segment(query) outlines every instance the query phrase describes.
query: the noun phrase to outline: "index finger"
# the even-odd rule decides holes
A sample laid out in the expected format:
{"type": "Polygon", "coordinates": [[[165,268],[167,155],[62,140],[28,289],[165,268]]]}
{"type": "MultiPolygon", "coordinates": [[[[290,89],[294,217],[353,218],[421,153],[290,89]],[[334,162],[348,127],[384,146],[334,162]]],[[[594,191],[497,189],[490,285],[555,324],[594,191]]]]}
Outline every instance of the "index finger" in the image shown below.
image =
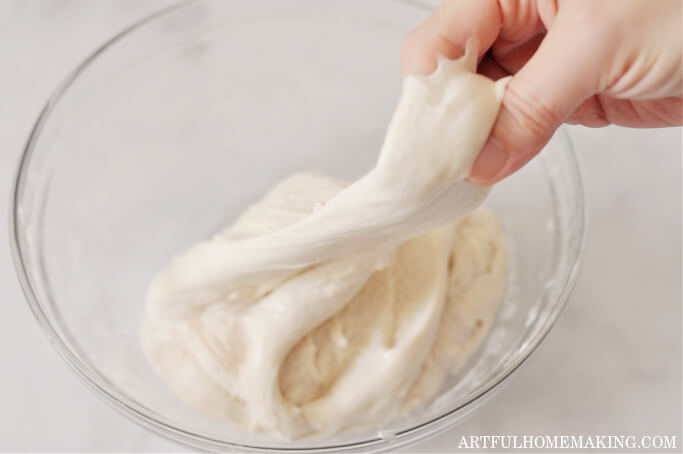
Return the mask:
{"type": "Polygon", "coordinates": [[[435,71],[439,55],[453,60],[464,55],[467,41],[471,39],[475,39],[478,56],[481,57],[494,43],[502,27],[502,22],[500,8],[497,0],[444,0],[426,20],[408,34],[403,44],[402,53],[402,66],[404,75],[415,73],[422,74],[428,74],[435,71]]]}

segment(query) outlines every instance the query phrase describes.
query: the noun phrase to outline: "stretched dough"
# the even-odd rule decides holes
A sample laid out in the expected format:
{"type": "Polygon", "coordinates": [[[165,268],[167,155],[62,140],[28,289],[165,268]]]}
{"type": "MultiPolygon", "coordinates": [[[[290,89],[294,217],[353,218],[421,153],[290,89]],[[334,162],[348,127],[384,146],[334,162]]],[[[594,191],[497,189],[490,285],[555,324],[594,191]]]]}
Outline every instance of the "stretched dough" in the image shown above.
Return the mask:
{"type": "Polygon", "coordinates": [[[433,75],[407,77],[375,169],[352,184],[314,173],[299,173],[278,184],[226,230],[177,257],[151,282],[142,331],[143,348],[151,364],[181,399],[208,414],[251,428],[288,438],[334,433],[357,426],[376,425],[433,397],[449,373],[462,363],[488,329],[502,296],[507,268],[507,246],[496,217],[480,206],[489,191],[464,181],[497,116],[504,86],[474,73],[475,57],[469,50],[465,57],[452,61],[442,60],[433,75]]]}

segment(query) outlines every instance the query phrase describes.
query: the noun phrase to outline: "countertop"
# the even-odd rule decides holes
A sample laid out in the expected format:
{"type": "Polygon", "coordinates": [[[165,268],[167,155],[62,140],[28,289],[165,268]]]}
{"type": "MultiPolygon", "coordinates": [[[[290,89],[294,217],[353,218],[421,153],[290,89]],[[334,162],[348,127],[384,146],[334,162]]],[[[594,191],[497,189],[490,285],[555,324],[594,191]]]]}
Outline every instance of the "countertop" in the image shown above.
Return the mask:
{"type": "MultiPolygon", "coordinates": [[[[481,409],[456,428],[408,450],[412,452],[450,452],[464,434],[677,435],[681,439],[681,129],[637,130],[614,127],[595,129],[572,127],[570,131],[580,158],[588,199],[589,231],[581,273],[572,296],[557,325],[512,381],[481,409]]],[[[7,221],[0,223],[0,339],[0,451],[175,451],[185,449],[130,422],[90,392],[50,346],[28,309],[16,279],[8,242],[7,221]]],[[[49,93],[72,67],[109,36],[131,22],[169,3],[161,0],[123,0],[90,2],[83,0],[0,0],[0,213],[7,213],[13,173],[28,133],[49,93]]]]}

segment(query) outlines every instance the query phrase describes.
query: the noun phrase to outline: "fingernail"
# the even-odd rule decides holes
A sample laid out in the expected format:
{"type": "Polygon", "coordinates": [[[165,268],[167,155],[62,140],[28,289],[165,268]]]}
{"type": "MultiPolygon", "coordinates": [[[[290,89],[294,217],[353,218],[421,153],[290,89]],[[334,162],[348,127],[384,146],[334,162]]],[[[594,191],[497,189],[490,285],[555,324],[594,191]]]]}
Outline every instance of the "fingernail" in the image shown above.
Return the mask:
{"type": "Polygon", "coordinates": [[[498,140],[490,136],[475,161],[470,175],[467,180],[472,183],[478,185],[486,185],[491,184],[492,180],[500,173],[504,166],[508,155],[498,140]]]}

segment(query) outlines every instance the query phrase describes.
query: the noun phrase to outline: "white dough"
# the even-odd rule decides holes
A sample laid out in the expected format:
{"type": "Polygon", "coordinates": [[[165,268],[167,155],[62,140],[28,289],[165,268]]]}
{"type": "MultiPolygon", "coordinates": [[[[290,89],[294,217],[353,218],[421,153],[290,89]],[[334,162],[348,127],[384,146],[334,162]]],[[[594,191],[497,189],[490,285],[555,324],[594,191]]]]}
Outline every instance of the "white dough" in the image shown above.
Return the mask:
{"type": "Polygon", "coordinates": [[[464,182],[497,114],[505,85],[474,74],[475,55],[468,50],[468,55],[455,61],[440,60],[438,69],[430,76],[407,76],[376,167],[359,180],[349,185],[333,178],[312,173],[297,174],[276,185],[265,197],[247,210],[230,228],[176,258],[151,282],[142,332],[143,348],[153,367],[183,401],[211,415],[253,429],[288,438],[334,433],[355,427],[377,425],[433,397],[449,373],[466,359],[490,326],[503,293],[507,268],[507,248],[497,218],[480,206],[489,190],[464,182]]]}

